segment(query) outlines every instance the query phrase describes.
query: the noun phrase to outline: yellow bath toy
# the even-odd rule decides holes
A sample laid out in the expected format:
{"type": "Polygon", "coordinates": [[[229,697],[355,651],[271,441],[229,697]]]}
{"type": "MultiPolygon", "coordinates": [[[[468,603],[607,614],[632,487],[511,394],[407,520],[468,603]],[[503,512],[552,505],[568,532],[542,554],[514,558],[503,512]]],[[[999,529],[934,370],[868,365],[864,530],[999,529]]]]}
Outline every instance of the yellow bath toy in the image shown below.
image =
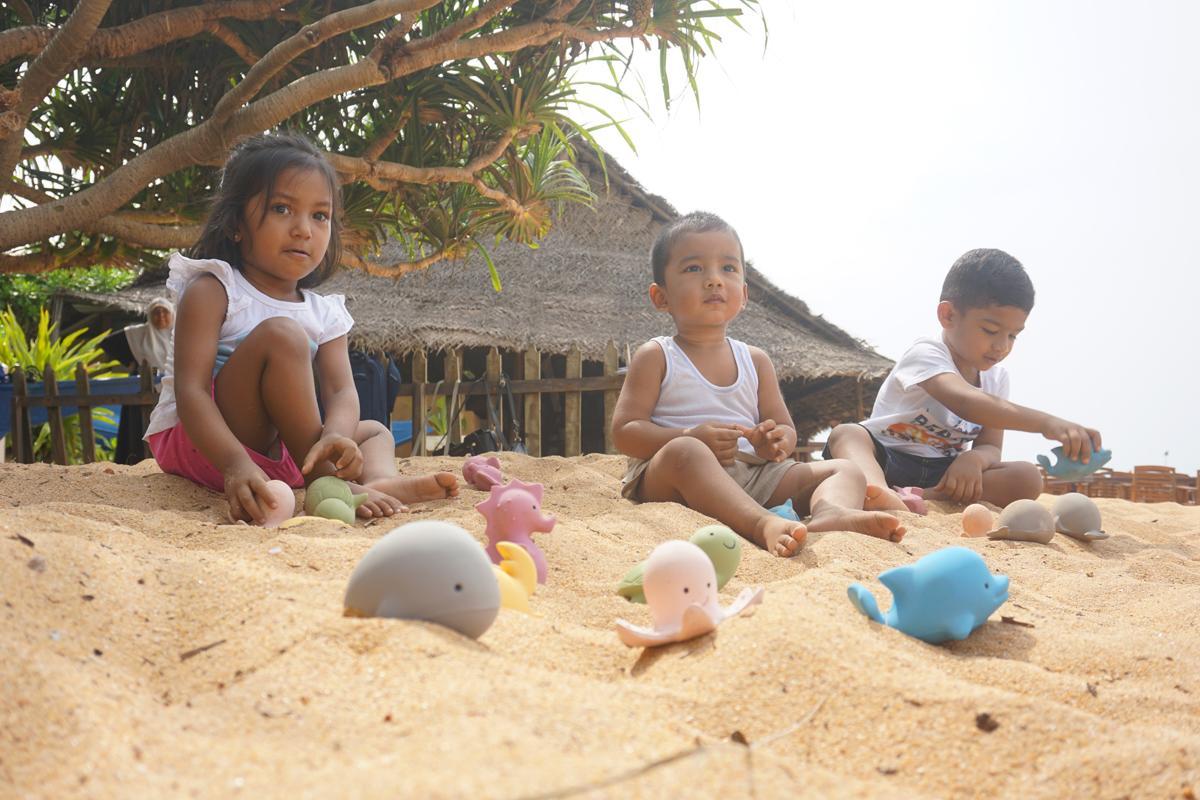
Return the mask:
{"type": "Polygon", "coordinates": [[[499,565],[492,565],[500,590],[500,603],[502,607],[509,608],[526,613],[531,613],[528,598],[534,593],[537,584],[536,567],[529,553],[522,546],[506,541],[497,542],[497,549],[503,558],[499,565]]]}

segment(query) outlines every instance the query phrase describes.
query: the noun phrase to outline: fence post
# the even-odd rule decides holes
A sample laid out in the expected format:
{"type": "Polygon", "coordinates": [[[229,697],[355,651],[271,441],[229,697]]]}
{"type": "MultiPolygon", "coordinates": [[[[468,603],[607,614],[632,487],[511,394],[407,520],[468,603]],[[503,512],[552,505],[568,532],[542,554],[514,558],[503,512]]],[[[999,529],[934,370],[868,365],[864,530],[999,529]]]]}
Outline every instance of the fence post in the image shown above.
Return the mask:
{"type": "MultiPolygon", "coordinates": [[[[445,353],[444,360],[444,371],[446,384],[452,388],[455,382],[461,381],[462,367],[462,348],[452,348],[445,353]]],[[[448,433],[447,444],[443,451],[443,455],[449,455],[449,446],[460,444],[462,440],[459,416],[456,409],[450,408],[451,402],[447,399],[447,423],[448,433]]]]}
{"type": "MultiPolygon", "coordinates": [[[[528,454],[539,458],[542,454],[541,417],[541,408],[542,398],[540,393],[534,392],[523,395],[524,423],[523,429],[526,447],[528,454]]],[[[541,379],[541,356],[540,351],[534,348],[525,351],[523,355],[524,365],[523,378],[527,381],[541,379]]]]}
{"type": "MultiPolygon", "coordinates": [[[[581,455],[581,392],[577,391],[565,392],[564,455],[568,457],[581,455]]],[[[566,378],[582,378],[582,357],[578,346],[573,346],[568,352],[566,358],[566,378]]]]}
{"type": "Polygon", "coordinates": [[[500,388],[500,382],[502,370],[502,360],[498,349],[493,346],[489,350],[486,356],[486,369],[485,374],[489,393],[486,399],[490,404],[491,400],[490,392],[494,387],[496,391],[495,403],[497,418],[496,423],[498,427],[497,433],[503,441],[508,442],[504,432],[504,406],[500,388]]]}
{"type": "MultiPolygon", "coordinates": [[[[615,454],[616,450],[613,442],[612,427],[613,416],[619,392],[614,390],[604,391],[604,442],[605,452],[609,454],[615,454]]],[[[604,361],[604,375],[608,377],[617,375],[619,367],[619,353],[614,342],[609,341],[606,347],[604,361]]]]}
{"type": "Polygon", "coordinates": [[[77,365],[75,374],[76,384],[76,391],[80,401],[78,408],[81,438],[81,451],[83,463],[92,463],[96,460],[94,427],[92,413],[92,407],[89,400],[90,392],[89,373],[82,363],[77,365]]]}
{"type": "Polygon", "coordinates": [[[427,426],[428,413],[425,392],[428,379],[428,360],[424,349],[413,352],[412,369],[412,429],[413,443],[412,454],[416,456],[426,455],[425,430],[427,426]]]}
{"type": "Polygon", "coordinates": [[[57,379],[52,367],[47,365],[43,372],[43,383],[44,395],[47,400],[47,413],[51,435],[51,450],[53,463],[61,465],[68,465],[65,431],[61,406],[54,402],[58,398],[57,379]]]}
{"type": "Polygon", "coordinates": [[[13,407],[14,456],[17,462],[26,464],[33,463],[33,442],[29,408],[27,404],[28,392],[27,378],[24,370],[18,367],[14,372],[13,379],[14,388],[13,407]]]}
{"type": "MultiPolygon", "coordinates": [[[[139,455],[142,460],[150,456],[148,447],[143,437],[150,424],[150,420],[155,404],[141,404],[140,409],[140,415],[141,425],[138,439],[139,455]]],[[[143,397],[154,395],[153,369],[147,361],[143,360],[139,367],[139,395],[143,397]]]]}

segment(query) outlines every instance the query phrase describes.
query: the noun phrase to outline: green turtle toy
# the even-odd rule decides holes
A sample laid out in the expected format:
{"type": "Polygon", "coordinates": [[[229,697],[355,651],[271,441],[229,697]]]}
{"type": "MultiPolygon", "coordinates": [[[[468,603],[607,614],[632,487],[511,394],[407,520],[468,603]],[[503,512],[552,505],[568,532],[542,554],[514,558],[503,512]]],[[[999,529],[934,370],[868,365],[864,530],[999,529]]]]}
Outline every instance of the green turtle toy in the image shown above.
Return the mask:
{"type": "Polygon", "coordinates": [[[324,476],[312,482],[306,489],[304,507],[307,514],[333,520],[339,520],[348,524],[354,523],[357,508],[368,498],[367,494],[353,494],[346,481],[333,476],[324,476]]]}
{"type": "MultiPolygon", "coordinates": [[[[728,582],[738,567],[741,557],[741,538],[725,525],[709,525],[700,528],[688,540],[699,547],[712,561],[716,573],[718,590],[728,582]]],[[[630,570],[622,579],[617,589],[617,593],[632,602],[645,604],[646,600],[643,591],[643,574],[646,562],[643,561],[630,570]]]]}

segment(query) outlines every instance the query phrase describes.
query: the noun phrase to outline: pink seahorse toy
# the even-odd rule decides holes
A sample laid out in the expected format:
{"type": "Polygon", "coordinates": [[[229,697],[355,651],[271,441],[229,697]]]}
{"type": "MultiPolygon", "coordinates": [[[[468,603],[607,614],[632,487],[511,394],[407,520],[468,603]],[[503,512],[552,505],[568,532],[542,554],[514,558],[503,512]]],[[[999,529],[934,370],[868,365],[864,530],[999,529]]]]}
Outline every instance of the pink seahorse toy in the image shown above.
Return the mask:
{"type": "Polygon", "coordinates": [[[475,455],[466,459],[462,468],[463,477],[471,486],[482,491],[489,491],[491,487],[502,483],[503,479],[501,474],[499,458],[492,456],[475,455]]]}
{"type": "Polygon", "coordinates": [[[493,485],[490,489],[490,498],[474,506],[487,520],[485,532],[488,539],[487,554],[497,565],[503,560],[496,546],[499,541],[509,541],[524,547],[535,563],[538,582],[544,584],[546,580],[546,562],[544,554],[531,538],[531,532],[550,532],[556,523],[555,516],[542,513],[543,486],[537,483],[527,484],[515,479],[505,485],[493,485]]]}

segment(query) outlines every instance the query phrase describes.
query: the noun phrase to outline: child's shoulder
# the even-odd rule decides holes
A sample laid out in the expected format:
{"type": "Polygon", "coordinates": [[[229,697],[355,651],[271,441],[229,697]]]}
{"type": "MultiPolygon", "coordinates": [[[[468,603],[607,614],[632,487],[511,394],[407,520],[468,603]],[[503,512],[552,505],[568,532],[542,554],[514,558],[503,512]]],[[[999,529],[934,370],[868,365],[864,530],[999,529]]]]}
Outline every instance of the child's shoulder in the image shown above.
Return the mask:
{"type": "Polygon", "coordinates": [[[201,277],[211,277],[220,283],[224,288],[227,296],[232,296],[235,290],[234,270],[231,265],[221,259],[194,259],[177,252],[170,257],[168,266],[169,270],[166,286],[168,293],[176,299],[180,298],[189,285],[201,277]]]}

